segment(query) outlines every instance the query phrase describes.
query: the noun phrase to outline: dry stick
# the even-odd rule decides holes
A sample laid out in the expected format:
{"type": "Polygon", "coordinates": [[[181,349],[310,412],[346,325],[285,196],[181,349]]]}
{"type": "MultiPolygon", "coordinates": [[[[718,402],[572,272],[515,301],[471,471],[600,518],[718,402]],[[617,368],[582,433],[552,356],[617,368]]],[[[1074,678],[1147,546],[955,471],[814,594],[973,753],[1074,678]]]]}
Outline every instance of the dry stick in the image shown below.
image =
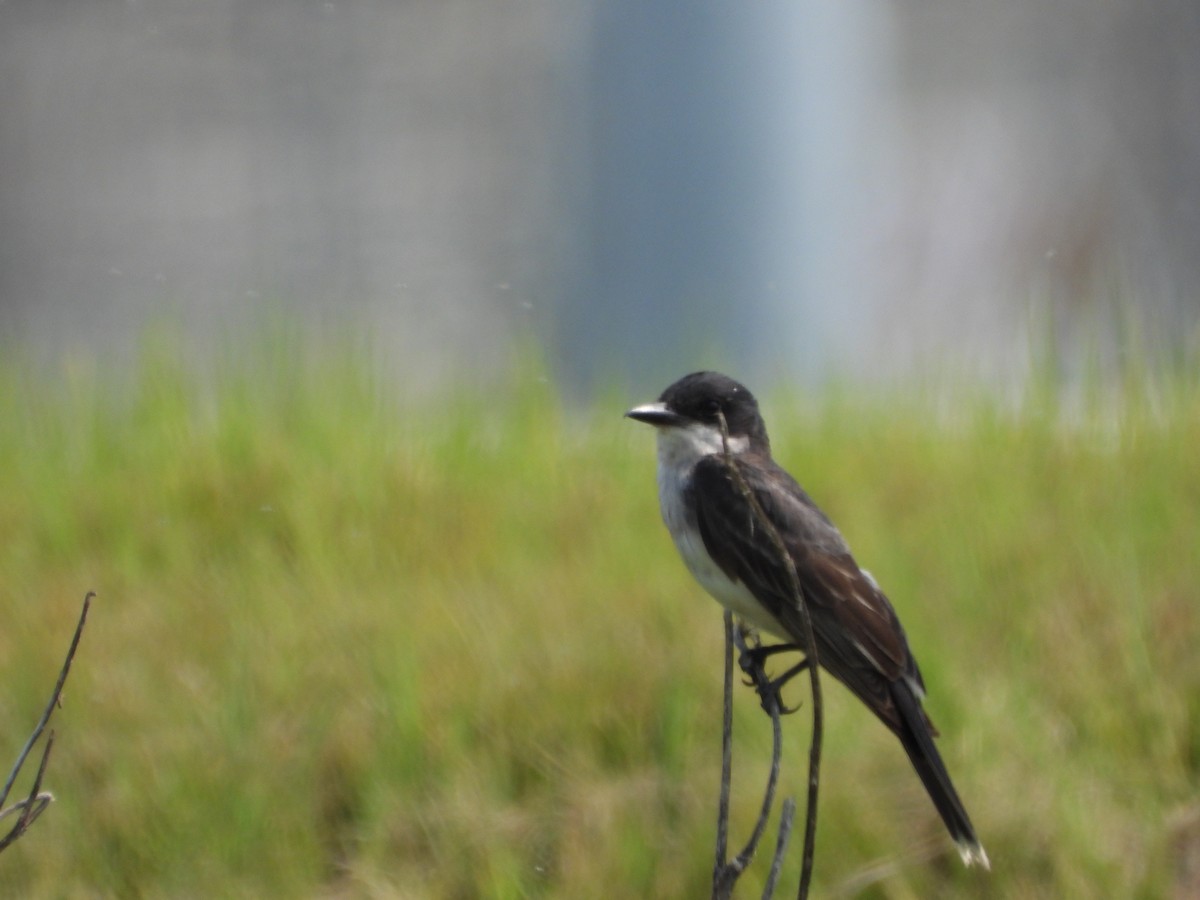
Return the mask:
{"type": "MultiPolygon", "coordinates": [[[[766,703],[773,723],[773,748],[771,765],[760,813],[747,843],[733,860],[724,864],[723,842],[728,816],[728,773],[723,771],[722,793],[725,797],[722,816],[718,824],[718,843],[722,850],[717,868],[714,872],[713,896],[724,900],[732,895],[732,888],[753,857],[767,825],[777,788],[782,756],[782,733],[781,712],[777,694],[768,690],[769,683],[761,667],[756,667],[752,676],[766,703]]],[[[732,623],[732,616],[726,613],[732,627],[728,635],[732,643],[744,655],[748,650],[739,627],[732,623]]],[[[732,701],[732,687],[731,682],[726,697],[726,717],[731,719],[732,701]]],[[[773,867],[780,861],[774,860],[773,867]]]]}
{"type": "MultiPolygon", "coordinates": [[[[765,829],[774,800],[777,787],[782,755],[782,734],[781,711],[778,692],[769,691],[766,695],[769,706],[768,713],[772,719],[773,733],[772,761],[760,814],[747,845],[733,862],[739,872],[749,864],[765,829]]],[[[757,687],[764,688],[769,686],[765,673],[761,668],[756,668],[753,675],[757,687]]],[[[734,641],[740,652],[744,654],[748,651],[740,629],[735,626],[734,641]]]]}
{"type": "Polygon", "coordinates": [[[20,810],[21,814],[8,834],[0,842],[0,852],[6,848],[26,832],[28,828],[53,801],[53,795],[48,792],[39,792],[48,763],[50,752],[54,739],[54,731],[48,734],[46,746],[28,797],[0,813],[0,819],[15,811],[20,810]]]}
{"type": "Polygon", "coordinates": [[[777,842],[772,864],[762,895],[763,900],[769,900],[774,892],[782,866],[783,859],[793,823],[796,806],[794,799],[790,797],[783,801],[777,842]]]}
{"type": "Polygon", "coordinates": [[[724,614],[725,653],[723,695],[722,762],[717,831],[716,857],[713,873],[713,886],[712,895],[715,900],[729,895],[722,894],[727,853],[732,751],[732,716],[733,616],[727,609],[724,614]]]}
{"type": "Polygon", "coordinates": [[[818,671],[819,663],[810,614],[793,560],[777,530],[765,514],[738,467],[729,447],[728,427],[722,411],[717,412],[721,430],[725,464],[730,471],[739,491],[750,507],[757,523],[761,525],[771,541],[788,574],[791,590],[802,624],[803,649],[807,660],[813,704],[813,725],[809,757],[809,775],[804,850],[798,898],[804,900],[808,895],[813,870],[821,746],[823,738],[823,703],[818,671]]]}
{"type": "Polygon", "coordinates": [[[53,733],[48,737],[29,798],[8,809],[2,808],[11,790],[34,745],[41,735],[55,709],[59,706],[64,685],[80,640],[94,592],[89,591],[84,598],[82,610],[72,641],[49,702],[43,714],[22,750],[0,794],[0,819],[14,810],[21,809],[21,814],[11,831],[0,842],[1,851],[22,835],[53,798],[49,793],[39,793],[53,743],[53,733]]]}

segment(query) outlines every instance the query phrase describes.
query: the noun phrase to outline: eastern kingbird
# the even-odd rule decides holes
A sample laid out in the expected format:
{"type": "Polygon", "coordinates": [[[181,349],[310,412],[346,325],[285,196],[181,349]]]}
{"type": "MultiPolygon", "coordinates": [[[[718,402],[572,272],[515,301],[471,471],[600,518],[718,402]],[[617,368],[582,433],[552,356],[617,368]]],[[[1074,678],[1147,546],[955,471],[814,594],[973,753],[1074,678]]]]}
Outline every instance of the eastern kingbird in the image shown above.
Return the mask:
{"type": "Polygon", "coordinates": [[[990,863],[932,739],[938,733],[922,708],[925,686],[895,611],[871,575],[857,565],[843,536],[794,479],[772,459],[767,431],[754,396],[742,384],[715,372],[696,372],[673,383],[656,402],[629,409],[626,416],[655,426],[657,434],[657,479],[662,517],[686,566],[710,595],[755,628],[802,647],[804,633],[787,569],[726,465],[720,416],[724,416],[730,453],[743,479],[790,553],[810,615],[819,663],[854,693],[899,739],[967,865],[990,863]]]}

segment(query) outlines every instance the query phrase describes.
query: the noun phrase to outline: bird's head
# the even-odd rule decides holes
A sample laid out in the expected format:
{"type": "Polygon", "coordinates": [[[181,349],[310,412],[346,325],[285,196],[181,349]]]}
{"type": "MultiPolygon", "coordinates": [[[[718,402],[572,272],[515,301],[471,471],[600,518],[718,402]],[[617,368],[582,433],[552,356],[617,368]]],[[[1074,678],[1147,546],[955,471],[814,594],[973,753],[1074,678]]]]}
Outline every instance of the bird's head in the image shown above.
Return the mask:
{"type": "Polygon", "coordinates": [[[722,451],[721,419],[723,415],[730,441],[730,448],[735,452],[750,449],[770,452],[768,437],[755,397],[744,385],[717,372],[703,371],[686,375],[665,389],[657,401],[632,408],[625,414],[629,418],[655,426],[662,438],[673,432],[682,437],[685,432],[691,441],[708,448],[709,453],[722,451]]]}

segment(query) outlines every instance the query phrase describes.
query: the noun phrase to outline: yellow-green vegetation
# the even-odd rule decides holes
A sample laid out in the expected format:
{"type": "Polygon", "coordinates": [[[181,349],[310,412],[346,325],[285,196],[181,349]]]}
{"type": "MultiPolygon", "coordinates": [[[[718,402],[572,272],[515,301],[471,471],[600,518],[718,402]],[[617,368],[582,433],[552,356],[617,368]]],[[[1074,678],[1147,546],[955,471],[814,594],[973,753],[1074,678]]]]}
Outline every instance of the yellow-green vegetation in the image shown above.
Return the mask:
{"type": "MultiPolygon", "coordinates": [[[[48,375],[9,361],[0,376],[0,764],[13,759],[49,694],[86,589],[99,593],[65,696],[47,782],[58,801],[0,860],[0,897],[658,898],[708,895],[720,754],[721,614],[684,571],[657,516],[652,435],[620,418],[635,397],[613,396],[581,413],[527,366],[497,388],[406,400],[364,358],[274,347],[245,362],[195,374],[165,351],[148,352],[136,377],[111,380],[82,367],[48,375]]],[[[1170,897],[1200,840],[1200,389],[1185,377],[1094,391],[1065,410],[1040,390],[1019,403],[842,390],[800,398],[759,385],[778,456],[830,513],[897,605],[924,672],[945,758],[994,863],[991,874],[963,870],[896,741],[840,688],[829,684],[815,896],[1170,897]]],[[[743,841],[759,802],[770,746],[769,722],[743,687],[735,713],[734,840],[743,841]]],[[[803,799],[810,709],[786,719],[783,794],[803,799]]],[[[793,896],[799,867],[799,828],[778,896],[793,896]]],[[[767,869],[761,857],[740,884],[742,896],[757,896],[767,869]]]]}

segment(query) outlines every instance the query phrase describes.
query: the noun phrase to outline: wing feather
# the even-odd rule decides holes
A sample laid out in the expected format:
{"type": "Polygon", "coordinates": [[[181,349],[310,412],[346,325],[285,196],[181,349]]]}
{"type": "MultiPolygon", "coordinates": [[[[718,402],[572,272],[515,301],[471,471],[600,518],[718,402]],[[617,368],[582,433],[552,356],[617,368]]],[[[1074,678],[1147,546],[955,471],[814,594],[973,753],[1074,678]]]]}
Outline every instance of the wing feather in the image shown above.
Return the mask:
{"type": "MultiPolygon", "coordinates": [[[[925,688],[896,613],[873,579],[859,568],[840,532],[795,481],[769,458],[743,455],[740,471],[766,516],[785,541],[810,610],[820,664],[861,699],[892,730],[901,726],[891,689],[894,682],[905,679],[920,697],[925,688]]],[[[779,637],[803,645],[802,621],[795,603],[787,570],[767,536],[760,533],[750,508],[721,457],[711,455],[697,464],[693,477],[697,522],[706,550],[728,578],[744,584],[788,633],[779,637]]]]}

